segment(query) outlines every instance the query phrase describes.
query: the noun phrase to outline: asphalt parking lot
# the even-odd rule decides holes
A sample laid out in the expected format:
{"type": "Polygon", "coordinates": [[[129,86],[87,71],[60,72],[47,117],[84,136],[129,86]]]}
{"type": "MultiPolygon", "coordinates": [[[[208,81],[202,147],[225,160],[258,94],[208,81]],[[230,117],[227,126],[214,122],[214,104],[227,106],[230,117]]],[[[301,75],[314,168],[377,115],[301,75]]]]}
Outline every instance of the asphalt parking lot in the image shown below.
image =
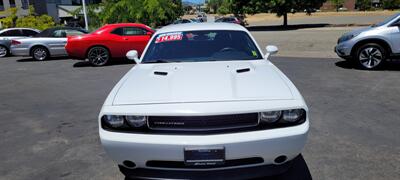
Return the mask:
{"type": "MultiPolygon", "coordinates": [[[[48,61],[36,62],[28,58],[11,57],[0,59],[0,160],[0,179],[123,179],[116,166],[106,155],[99,142],[98,133],[97,115],[108,93],[117,82],[133,65],[124,61],[104,67],[94,68],[83,62],[59,58],[48,61]]],[[[299,177],[307,173],[307,166],[314,179],[400,179],[400,78],[400,63],[392,63],[382,71],[364,71],[353,69],[346,63],[336,58],[325,59],[311,58],[275,57],[271,60],[293,81],[305,98],[311,111],[311,129],[306,147],[303,154],[306,167],[292,172],[291,177],[299,177]]]]}

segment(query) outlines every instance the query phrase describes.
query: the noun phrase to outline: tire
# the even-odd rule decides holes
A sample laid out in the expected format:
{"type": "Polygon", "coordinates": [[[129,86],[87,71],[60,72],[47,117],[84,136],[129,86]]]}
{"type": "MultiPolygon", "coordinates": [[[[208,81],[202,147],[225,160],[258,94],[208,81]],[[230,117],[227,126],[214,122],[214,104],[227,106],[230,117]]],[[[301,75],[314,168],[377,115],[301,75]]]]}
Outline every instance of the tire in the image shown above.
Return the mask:
{"type": "Polygon", "coordinates": [[[110,53],[108,49],[104,47],[100,46],[96,46],[91,48],[90,49],[87,54],[87,57],[90,63],[94,66],[103,66],[107,64],[109,62],[110,58],[110,53]]]}
{"type": "Polygon", "coordinates": [[[364,45],[363,45],[358,48],[355,57],[354,56],[355,63],[360,69],[371,70],[375,70],[380,68],[385,64],[387,56],[387,52],[388,52],[384,47],[379,44],[375,43],[369,43],[364,45]]]}
{"type": "Polygon", "coordinates": [[[9,54],[9,50],[6,46],[0,45],[0,58],[7,57],[9,54]]]}
{"type": "Polygon", "coordinates": [[[46,60],[50,57],[50,53],[49,53],[48,49],[42,46],[39,46],[32,48],[31,53],[33,59],[37,61],[42,61],[46,60]]]}

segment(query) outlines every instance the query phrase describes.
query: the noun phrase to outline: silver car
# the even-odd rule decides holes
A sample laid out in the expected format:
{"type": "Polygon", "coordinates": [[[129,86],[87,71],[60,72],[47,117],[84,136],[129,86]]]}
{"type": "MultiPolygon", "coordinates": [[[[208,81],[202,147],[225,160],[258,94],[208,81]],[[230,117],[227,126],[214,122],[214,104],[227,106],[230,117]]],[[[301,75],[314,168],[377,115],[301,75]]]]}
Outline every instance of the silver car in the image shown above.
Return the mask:
{"type": "Polygon", "coordinates": [[[10,28],[6,29],[0,30],[0,58],[3,57],[7,56],[10,54],[10,50],[11,40],[29,37],[31,37],[39,33],[40,33],[40,31],[36,29],[28,28],[10,28]]]}
{"type": "Polygon", "coordinates": [[[359,29],[345,34],[339,38],[337,46],[335,47],[335,51],[337,55],[347,60],[351,60],[359,67],[363,69],[376,69],[380,67],[384,64],[387,59],[394,57],[400,56],[400,14],[397,14],[384,21],[367,28],[359,29]]]}
{"type": "Polygon", "coordinates": [[[78,28],[66,27],[58,27],[54,28],[50,28],[43,31],[35,36],[31,38],[26,38],[22,39],[12,40],[11,45],[11,54],[17,56],[32,56],[33,59],[39,61],[44,60],[50,57],[61,56],[67,56],[67,53],[65,49],[65,46],[67,42],[67,36],[79,35],[86,34],[86,30],[78,28]]]}

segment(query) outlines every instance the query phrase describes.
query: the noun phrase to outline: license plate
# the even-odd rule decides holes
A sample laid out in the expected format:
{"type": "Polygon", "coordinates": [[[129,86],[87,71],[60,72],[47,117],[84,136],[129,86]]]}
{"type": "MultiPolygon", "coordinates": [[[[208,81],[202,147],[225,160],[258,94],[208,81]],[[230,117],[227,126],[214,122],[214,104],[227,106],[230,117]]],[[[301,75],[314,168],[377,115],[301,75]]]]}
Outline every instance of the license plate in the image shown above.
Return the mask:
{"type": "Polygon", "coordinates": [[[218,147],[214,148],[185,148],[184,151],[185,165],[190,166],[210,166],[223,165],[225,162],[225,148],[223,147],[218,147]]]}

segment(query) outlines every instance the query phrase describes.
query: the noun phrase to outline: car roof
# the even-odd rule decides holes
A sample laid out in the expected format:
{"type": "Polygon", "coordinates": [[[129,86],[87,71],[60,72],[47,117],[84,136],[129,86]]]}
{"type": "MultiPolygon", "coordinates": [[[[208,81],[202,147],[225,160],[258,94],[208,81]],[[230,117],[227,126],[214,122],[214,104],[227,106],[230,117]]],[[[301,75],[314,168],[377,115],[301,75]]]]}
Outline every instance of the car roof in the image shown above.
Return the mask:
{"type": "Polygon", "coordinates": [[[239,25],[230,23],[190,23],[186,24],[179,24],[169,25],[164,27],[160,29],[156,32],[157,34],[164,33],[182,31],[192,31],[211,30],[228,30],[243,31],[247,32],[249,31],[245,28],[239,25]]]}
{"type": "Polygon", "coordinates": [[[20,27],[22,28],[8,28],[0,30],[0,32],[2,32],[10,30],[24,30],[22,29],[28,30],[32,30],[38,32],[39,32],[41,31],[36,29],[30,28],[26,28],[20,27]]]}

